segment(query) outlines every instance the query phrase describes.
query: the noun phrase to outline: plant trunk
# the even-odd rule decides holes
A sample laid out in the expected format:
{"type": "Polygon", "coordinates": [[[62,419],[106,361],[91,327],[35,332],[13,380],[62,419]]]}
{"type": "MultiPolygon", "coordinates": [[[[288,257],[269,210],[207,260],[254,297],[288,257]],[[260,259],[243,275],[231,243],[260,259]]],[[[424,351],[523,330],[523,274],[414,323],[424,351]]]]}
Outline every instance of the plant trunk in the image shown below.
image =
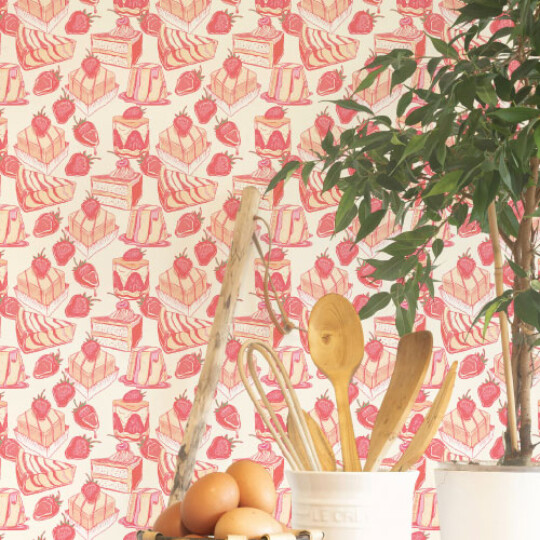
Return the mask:
{"type": "MultiPolygon", "coordinates": [[[[532,345],[535,338],[535,329],[514,315],[512,326],[512,365],[515,376],[514,381],[514,390],[517,397],[515,407],[519,422],[520,447],[517,453],[511,451],[511,447],[507,444],[503,464],[518,464],[525,465],[529,463],[534,449],[531,438],[532,419],[531,414],[531,389],[534,370],[532,345]]],[[[531,159],[531,183],[525,193],[523,204],[524,216],[520,223],[518,234],[513,250],[513,261],[528,274],[524,277],[515,276],[513,287],[515,293],[528,290],[530,286],[530,275],[536,275],[535,266],[534,246],[535,232],[532,225],[532,218],[525,217],[535,212],[537,204],[537,194],[539,159],[536,157],[531,159]]],[[[507,430],[506,441],[508,443],[509,435],[507,430]]]]}

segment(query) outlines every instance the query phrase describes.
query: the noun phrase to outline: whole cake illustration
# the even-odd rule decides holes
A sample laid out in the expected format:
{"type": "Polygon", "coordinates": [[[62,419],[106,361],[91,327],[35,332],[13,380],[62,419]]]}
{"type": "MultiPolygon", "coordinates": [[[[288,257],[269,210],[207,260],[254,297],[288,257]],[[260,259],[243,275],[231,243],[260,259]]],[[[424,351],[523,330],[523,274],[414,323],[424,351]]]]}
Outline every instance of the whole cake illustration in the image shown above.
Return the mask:
{"type": "Polygon", "coordinates": [[[14,4],[15,13],[23,24],[28,24],[45,32],[49,32],[68,14],[68,0],[40,0],[36,1],[28,0],[17,0],[14,4]]]}
{"type": "Polygon", "coordinates": [[[308,23],[313,24],[323,29],[328,32],[332,32],[344,22],[351,12],[353,3],[352,0],[301,0],[298,4],[298,11],[301,17],[308,23]]]}
{"type": "Polygon", "coordinates": [[[235,222],[240,206],[240,200],[231,194],[223,205],[221,209],[211,215],[208,230],[213,237],[215,237],[218,242],[219,247],[224,251],[228,251],[232,243],[235,222]]]}
{"type": "Polygon", "coordinates": [[[73,198],[76,186],[74,182],[67,179],[46,175],[40,172],[33,171],[20,166],[18,170],[15,186],[18,202],[23,211],[28,212],[38,210],[70,201],[73,198]]]}
{"type": "Polygon", "coordinates": [[[127,229],[125,234],[121,235],[120,239],[127,244],[132,244],[141,247],[160,247],[167,246],[171,243],[167,240],[170,235],[167,230],[162,208],[158,206],[147,204],[143,204],[132,209],[128,221],[127,229]]]}
{"type": "Polygon", "coordinates": [[[136,105],[125,110],[121,116],[113,116],[112,123],[114,152],[119,156],[125,158],[139,158],[149,151],[149,119],[144,116],[144,110],[136,105]]]}
{"type": "Polygon", "coordinates": [[[283,158],[291,152],[291,123],[290,118],[286,117],[284,109],[278,105],[267,110],[263,115],[255,117],[255,150],[257,154],[263,157],[278,159],[283,158]]]}
{"type": "Polygon", "coordinates": [[[25,495],[31,495],[58,488],[69,485],[73,482],[76,467],[72,464],[40,456],[20,449],[17,455],[15,469],[17,483],[21,491],[25,495]]]}
{"type": "Polygon", "coordinates": [[[122,441],[116,445],[116,452],[109,457],[105,458],[97,458],[91,459],[91,475],[93,480],[103,489],[107,489],[118,492],[129,493],[139,485],[142,477],[142,472],[143,458],[132,453],[128,441],[122,441]]]}
{"type": "Polygon", "coordinates": [[[130,68],[137,63],[142,53],[142,42],[143,44],[142,32],[133,28],[128,17],[122,16],[117,19],[115,28],[108,32],[91,34],[91,52],[101,63],[118,67],[126,68],[130,68]]]}
{"type": "Polygon", "coordinates": [[[166,382],[170,377],[168,376],[162,351],[159,347],[146,346],[133,349],[130,353],[127,369],[127,373],[120,378],[121,382],[128,386],[134,386],[137,388],[164,388],[170,385],[166,382]]]}
{"type": "Polygon", "coordinates": [[[118,374],[118,368],[116,365],[115,357],[102,349],[98,341],[92,338],[88,338],[82,343],[80,351],[69,356],[67,372],[77,391],[83,396],[85,400],[88,400],[106,388],[115,381],[118,374]]]}
{"type": "Polygon", "coordinates": [[[207,280],[206,272],[200,268],[193,266],[193,262],[189,259],[185,251],[176,256],[171,268],[162,273],[159,277],[159,284],[156,290],[158,298],[165,304],[178,311],[191,315],[195,313],[208,298],[210,294],[210,285],[207,280]]]}
{"type": "Polygon", "coordinates": [[[191,32],[210,14],[210,0],[159,0],[156,6],[157,12],[161,19],[167,23],[177,27],[186,32],[191,32]]]}
{"type": "Polygon", "coordinates": [[[159,143],[156,148],[159,157],[165,162],[186,174],[190,174],[197,169],[200,164],[209,156],[210,150],[210,144],[207,139],[207,134],[205,129],[195,125],[190,117],[185,111],[181,111],[175,117],[171,126],[159,134],[159,143]]]}
{"type": "Polygon", "coordinates": [[[257,76],[255,72],[243,66],[243,62],[238,56],[231,54],[224,61],[222,67],[214,71],[210,75],[210,83],[207,87],[215,99],[217,104],[227,115],[232,116],[241,109],[256,98],[259,92],[260,86],[257,81],[257,76]]]}
{"type": "Polygon", "coordinates": [[[284,63],[273,67],[271,72],[268,91],[263,93],[261,97],[267,101],[281,105],[307,105],[311,103],[309,97],[311,93],[308,88],[308,84],[304,68],[301,64],[289,63],[284,63]]]}
{"type": "Polygon", "coordinates": [[[106,316],[91,317],[91,332],[92,336],[101,346],[122,351],[131,351],[138,343],[142,336],[142,316],[135,313],[131,308],[128,300],[124,300],[117,302],[115,311],[106,316]]]}
{"type": "Polygon", "coordinates": [[[51,457],[67,439],[68,435],[68,426],[66,426],[64,413],[51,407],[50,401],[46,399],[43,393],[33,399],[30,408],[17,417],[17,425],[14,431],[15,438],[18,442],[31,451],[47,458],[51,457]]]}
{"type": "Polygon", "coordinates": [[[17,142],[14,148],[17,158],[24,163],[48,176],[68,155],[68,144],[65,138],[65,133],[63,129],[53,125],[47,115],[41,110],[33,116],[30,126],[21,131],[17,135],[17,142]]]}
{"type": "Polygon", "coordinates": [[[315,29],[304,25],[300,36],[299,47],[300,57],[304,66],[309,70],[319,69],[355,59],[358,51],[359,41],[347,36],[334,34],[321,29],[315,29]]]}
{"type": "Polygon", "coordinates": [[[386,54],[397,48],[411,51],[417,59],[423,57],[425,53],[426,39],[425,33],[416,27],[413,20],[410,16],[405,16],[400,19],[399,26],[394,32],[375,33],[375,53],[378,55],[386,54]]]}
{"type": "Polygon", "coordinates": [[[257,167],[252,173],[237,175],[233,175],[233,195],[238,198],[241,197],[243,189],[248,186],[256,187],[261,193],[259,208],[266,210],[272,210],[275,205],[279,204],[283,196],[283,189],[278,186],[270,192],[266,194],[266,189],[269,183],[277,172],[272,165],[271,159],[264,158],[258,161],[257,167]]]}
{"type": "Polygon", "coordinates": [[[138,248],[131,248],[124,253],[122,257],[114,258],[112,262],[113,270],[113,286],[115,296],[131,300],[137,300],[149,293],[149,260],[144,258],[144,252],[138,248]]]}
{"type": "Polygon", "coordinates": [[[15,45],[19,65],[25,70],[37,69],[45,66],[69,60],[73,57],[76,43],[73,39],[30,28],[22,24],[18,27],[15,45]]]}
{"type": "Polygon", "coordinates": [[[115,98],[118,92],[118,86],[114,72],[103,67],[99,59],[95,56],[89,55],[82,60],[81,67],[73,71],[68,74],[68,80],[67,91],[74,101],[76,106],[87,116],[91,115],[115,98]]]}
{"type": "Polygon", "coordinates": [[[127,527],[139,529],[146,529],[152,526],[165,507],[161,490],[156,488],[138,488],[131,491],[127,512],[125,517],[120,519],[120,523],[127,527]]]}
{"type": "Polygon", "coordinates": [[[216,40],[204,36],[189,34],[185,31],[172,28],[162,24],[158,38],[158,52],[161,63],[166,70],[177,69],[211,60],[214,58],[218,43],[216,40]]]}
{"type": "Polygon", "coordinates": [[[330,115],[326,109],[318,114],[314,122],[313,126],[303,131],[300,135],[300,142],[298,145],[298,153],[301,158],[307,161],[320,159],[317,156],[323,156],[325,152],[322,147],[322,143],[329,131],[331,131],[334,141],[338,141],[342,130],[335,123],[334,119],[330,115]]]}
{"type": "Polygon", "coordinates": [[[274,26],[270,17],[266,16],[259,19],[257,28],[250,32],[233,34],[233,54],[237,56],[243,63],[259,67],[272,68],[277,65],[283,55],[284,49],[284,34],[281,30],[277,30],[274,26]]]}
{"type": "Polygon", "coordinates": [[[16,488],[2,487],[0,490],[0,530],[10,530],[15,531],[28,529],[26,522],[28,519],[26,515],[21,494],[16,488]]]}
{"type": "Polygon", "coordinates": [[[268,267],[268,294],[270,298],[284,298],[290,295],[291,289],[291,261],[286,258],[286,252],[280,248],[274,248],[266,255],[264,260],[260,258],[256,258],[254,262],[255,278],[255,294],[260,297],[264,297],[264,282],[267,265],[268,267]]]}
{"type": "Polygon", "coordinates": [[[68,295],[68,286],[65,281],[65,273],[61,270],[53,267],[49,259],[42,252],[34,257],[29,268],[17,275],[17,284],[14,289],[16,298],[24,305],[46,316],[51,315],[66,299],[68,295]]]}
{"type": "Polygon", "coordinates": [[[97,199],[92,196],[88,196],[83,202],[80,209],[68,215],[68,224],[67,231],[77,249],[88,259],[113,241],[116,237],[118,233],[118,228],[114,214],[105,210],[97,199]]]}
{"type": "Polygon", "coordinates": [[[25,98],[28,94],[25,89],[25,85],[20,66],[16,64],[4,62],[0,62],[0,105],[23,105],[28,104],[28,99],[25,98]]]}
{"type": "Polygon", "coordinates": [[[28,235],[25,230],[24,222],[22,216],[19,206],[4,204],[0,204],[0,247],[23,247],[28,245],[26,239],[28,235]]]}
{"type": "Polygon", "coordinates": [[[112,404],[113,410],[113,424],[114,436],[121,440],[132,441],[140,441],[147,437],[149,432],[149,405],[148,401],[144,400],[144,394],[138,390],[131,390],[124,395],[122,399],[114,400],[112,404]]]}
{"type": "Polygon", "coordinates": [[[365,348],[366,355],[363,361],[354,374],[354,379],[358,384],[361,391],[371,400],[385,391],[388,387],[395,363],[395,354],[388,348],[384,346],[382,342],[375,338],[366,343],[365,348]]]}
{"type": "Polygon", "coordinates": [[[142,195],[143,177],[141,173],[137,172],[132,168],[128,159],[123,158],[116,161],[115,169],[108,174],[91,176],[92,195],[101,205],[126,210],[131,210],[139,201],[142,195]]]}
{"type": "MultiPolygon", "coordinates": [[[[366,106],[372,110],[377,112],[388,105],[400,95],[401,86],[397,85],[392,91],[391,78],[392,73],[388,70],[385,70],[377,75],[375,81],[370,87],[353,94],[353,98],[360,104],[366,106]]],[[[375,56],[370,56],[366,61],[363,68],[353,72],[351,90],[354,92],[364,80],[366,76],[377,69],[376,67],[366,67],[373,63],[375,56]]]]}
{"type": "Polygon", "coordinates": [[[86,540],[93,538],[109,528],[117,521],[119,511],[116,507],[116,502],[114,498],[104,492],[98,484],[94,480],[89,480],[82,485],[80,493],[75,494],[68,499],[68,509],[67,513],[69,517],[73,522],[76,532],[86,540]]]}
{"type": "Polygon", "coordinates": [[[155,106],[169,104],[167,88],[162,66],[154,63],[140,63],[135,65],[130,69],[126,91],[121,93],[119,97],[127,102],[143,106],[155,106]]]}
{"type": "Polygon", "coordinates": [[[21,352],[18,348],[9,346],[0,346],[0,388],[5,389],[28,387],[27,378],[21,352]]]}

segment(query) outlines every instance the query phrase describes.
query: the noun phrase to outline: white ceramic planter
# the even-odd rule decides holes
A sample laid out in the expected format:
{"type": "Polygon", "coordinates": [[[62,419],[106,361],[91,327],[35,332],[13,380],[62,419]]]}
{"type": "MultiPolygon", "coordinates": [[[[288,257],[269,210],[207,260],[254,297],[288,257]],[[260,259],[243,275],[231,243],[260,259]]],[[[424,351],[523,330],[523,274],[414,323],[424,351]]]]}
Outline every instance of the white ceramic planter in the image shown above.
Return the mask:
{"type": "Polygon", "coordinates": [[[418,475],[417,471],[397,473],[387,472],[337,472],[285,471],[291,489],[292,497],[292,524],[293,528],[319,529],[325,531],[325,540],[410,540],[412,532],[412,514],[415,482],[418,475]]]}
{"type": "Polygon", "coordinates": [[[502,467],[494,465],[444,464],[435,469],[440,527],[442,540],[538,540],[540,536],[540,514],[538,501],[540,496],[540,467],[502,467]]]}

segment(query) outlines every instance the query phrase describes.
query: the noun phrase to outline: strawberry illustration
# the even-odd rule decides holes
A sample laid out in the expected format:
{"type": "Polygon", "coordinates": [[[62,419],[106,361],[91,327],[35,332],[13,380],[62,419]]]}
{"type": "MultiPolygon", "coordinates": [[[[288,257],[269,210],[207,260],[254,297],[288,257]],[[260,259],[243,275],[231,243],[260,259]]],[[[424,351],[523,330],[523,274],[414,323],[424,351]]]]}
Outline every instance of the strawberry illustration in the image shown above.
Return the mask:
{"type": "Polygon", "coordinates": [[[218,262],[218,263],[214,270],[216,278],[219,283],[223,283],[223,280],[225,275],[226,265],[226,261],[221,261],[223,262],[218,262]]]}
{"type": "Polygon", "coordinates": [[[230,174],[234,163],[237,158],[233,156],[226,152],[221,152],[213,155],[206,169],[207,174],[211,176],[226,176],[230,174]]]}
{"type": "Polygon", "coordinates": [[[184,110],[177,114],[176,115],[173,121],[173,125],[175,129],[180,137],[186,137],[191,129],[193,123],[192,119],[188,116],[184,110]]]}
{"type": "Polygon", "coordinates": [[[44,278],[48,274],[50,267],[51,269],[51,264],[48,258],[44,254],[44,250],[37,255],[32,259],[31,267],[35,274],[40,278],[44,278]]]}
{"type": "Polygon", "coordinates": [[[175,93],[180,96],[187,95],[197,91],[201,86],[203,78],[202,71],[202,67],[197,70],[193,69],[182,73],[179,77],[176,84],[175,89],[175,93]]]}
{"type": "Polygon", "coordinates": [[[242,62],[239,57],[233,54],[230,54],[223,63],[223,67],[227,73],[230,78],[234,79],[238,78],[239,75],[242,68],[242,62]]]}
{"type": "Polygon", "coordinates": [[[163,164],[160,159],[156,156],[145,153],[142,157],[138,162],[140,167],[141,172],[145,175],[155,178],[159,178],[163,164]]]}
{"type": "Polygon", "coordinates": [[[93,406],[82,402],[78,404],[75,401],[75,408],[73,409],[73,413],[74,419],[77,424],[84,429],[92,431],[95,433],[99,426],[99,421],[97,413],[93,406]]]}
{"type": "Polygon", "coordinates": [[[363,10],[355,13],[352,18],[348,26],[349,33],[357,35],[366,35],[370,34],[373,30],[375,21],[378,16],[373,14],[368,11],[363,10]]]}
{"type": "Polygon", "coordinates": [[[232,453],[232,450],[237,442],[238,442],[227,436],[216,436],[212,441],[209,447],[206,452],[206,456],[210,459],[229,459],[232,453]]]}
{"type": "Polygon", "coordinates": [[[89,479],[81,488],[81,491],[86,500],[91,503],[94,503],[97,499],[101,490],[100,486],[95,482],[89,479]]]}
{"type": "Polygon", "coordinates": [[[0,154],[0,174],[13,178],[17,178],[19,168],[21,165],[19,160],[14,156],[6,154],[0,154]]]}
{"type": "Polygon", "coordinates": [[[46,116],[43,109],[34,115],[31,122],[31,126],[37,136],[41,137],[45,135],[48,131],[50,127],[51,123],[50,119],[46,116]]]}
{"type": "Polygon", "coordinates": [[[61,96],[53,103],[52,108],[56,121],[60,124],[64,124],[72,117],[75,112],[75,104],[72,98],[68,95],[66,91],[64,90],[61,96]]]}
{"type": "Polygon", "coordinates": [[[8,36],[15,37],[17,36],[20,21],[18,17],[11,13],[5,12],[0,15],[0,32],[8,36]]]}
{"type": "Polygon", "coordinates": [[[74,527],[68,519],[67,516],[63,515],[63,520],[56,526],[52,529],[53,540],[74,540],[75,538],[76,532],[74,527]]]}
{"type": "Polygon", "coordinates": [[[491,459],[495,460],[499,460],[500,459],[504,456],[505,450],[504,444],[502,435],[501,437],[500,435],[495,441],[489,453],[491,459]]]}
{"type": "Polygon", "coordinates": [[[230,32],[234,23],[236,16],[231,13],[227,11],[220,10],[215,12],[214,12],[206,27],[207,32],[210,34],[224,35],[230,32]]]}
{"type": "Polygon", "coordinates": [[[18,454],[21,449],[21,447],[18,442],[14,439],[9,438],[5,437],[0,439],[0,457],[6,460],[16,462],[18,454]]]}
{"type": "Polygon", "coordinates": [[[361,459],[367,459],[368,452],[370,443],[369,437],[365,436],[358,436],[355,440],[358,456],[361,459]]]}
{"type": "Polygon", "coordinates": [[[36,78],[33,88],[33,93],[38,96],[45,95],[53,92],[57,90],[60,84],[61,77],[59,68],[55,70],[53,69],[41,72],[36,78]]]}
{"type": "Polygon", "coordinates": [[[73,132],[76,140],[85,146],[89,147],[94,148],[94,152],[99,142],[99,137],[98,132],[95,125],[90,121],[83,119],[79,120],[75,119],[75,124],[73,128],[73,132]]]}
{"type": "Polygon", "coordinates": [[[208,123],[217,112],[217,107],[214,99],[206,91],[205,94],[195,103],[194,108],[198,121],[202,124],[208,123]]]}
{"type": "Polygon", "coordinates": [[[16,298],[5,295],[0,297],[0,315],[8,319],[12,320],[16,320],[20,305],[16,298]]]}
{"type": "Polygon", "coordinates": [[[158,15],[154,13],[146,12],[139,18],[139,22],[141,29],[145,34],[156,37],[159,35],[161,28],[162,24],[163,24],[161,19],[158,15]]]}
{"type": "Polygon", "coordinates": [[[315,120],[315,126],[321,138],[324,139],[327,133],[331,130],[335,123],[333,119],[329,115],[326,108],[321,114],[320,112],[315,120]]]}
{"type": "Polygon", "coordinates": [[[476,408],[476,405],[470,396],[470,392],[469,391],[461,397],[460,397],[457,404],[457,410],[460,417],[464,420],[470,420],[472,417],[476,408]]]}
{"type": "Polygon", "coordinates": [[[191,411],[192,406],[192,402],[188,399],[186,395],[186,390],[184,393],[177,398],[175,400],[173,404],[173,408],[179,420],[187,420],[191,411]]]}
{"type": "Polygon", "coordinates": [[[490,24],[489,28],[491,33],[493,34],[500,30],[504,28],[513,28],[515,25],[514,21],[506,14],[501,14],[490,24]]]}
{"type": "Polygon", "coordinates": [[[73,383],[69,380],[65,373],[63,378],[53,386],[52,392],[56,403],[58,407],[64,407],[68,405],[68,404],[75,395],[75,388],[73,383]]]}
{"type": "Polygon", "coordinates": [[[333,412],[335,407],[333,402],[329,399],[328,392],[326,392],[316,400],[315,405],[315,411],[318,417],[322,420],[327,420],[331,416],[333,412]]]}
{"type": "Polygon", "coordinates": [[[376,418],[378,413],[377,407],[367,402],[363,402],[356,410],[357,418],[360,424],[365,428],[372,429],[375,423],[376,418]]]}
{"type": "Polygon", "coordinates": [[[98,158],[94,156],[91,156],[85,152],[77,152],[72,154],[68,162],[65,167],[65,174],[69,176],[87,176],[89,173],[93,162],[98,158]]]}
{"type": "Polygon", "coordinates": [[[515,278],[514,272],[508,263],[504,263],[503,266],[503,283],[509,287],[513,287],[515,278]]]}
{"type": "Polygon", "coordinates": [[[186,379],[192,377],[196,375],[200,372],[202,365],[202,356],[200,351],[197,353],[190,353],[183,356],[178,360],[175,372],[175,377],[179,379],[186,379]]]}
{"type": "Polygon", "coordinates": [[[498,416],[500,421],[502,425],[506,427],[508,424],[508,406],[506,402],[505,404],[498,409],[498,416]]]}
{"type": "Polygon", "coordinates": [[[91,220],[95,220],[97,216],[100,209],[100,203],[96,198],[92,196],[88,196],[81,205],[81,208],[86,217],[91,220]]]}
{"type": "MultiPolygon", "coordinates": [[[[342,124],[347,124],[351,122],[357,115],[357,111],[343,107],[336,103],[336,113],[339,119],[342,124]]],[[[351,95],[345,94],[342,99],[346,100],[351,98],[351,95]]]]}
{"type": "Polygon", "coordinates": [[[76,436],[72,438],[65,450],[65,455],[67,459],[86,459],[90,455],[91,449],[94,444],[100,441],[93,440],[87,436],[83,435],[81,436],[76,436]]]}
{"type": "Polygon", "coordinates": [[[358,245],[354,243],[350,236],[345,239],[336,246],[336,254],[341,265],[347,266],[358,256],[359,250],[358,245]]]}
{"type": "Polygon", "coordinates": [[[71,259],[75,253],[75,248],[74,244],[64,232],[64,234],[61,239],[54,244],[52,248],[53,255],[57,264],[61,266],[65,266],[71,259]]]}
{"type": "Polygon", "coordinates": [[[367,355],[367,358],[371,361],[378,362],[380,359],[384,351],[384,347],[381,341],[376,339],[372,339],[366,343],[365,347],[365,351],[367,355]]]}
{"type": "Polygon", "coordinates": [[[236,362],[237,360],[241,345],[240,341],[236,339],[229,339],[226,345],[225,354],[228,360],[236,362]]]}
{"type": "Polygon", "coordinates": [[[96,339],[91,337],[88,334],[87,337],[81,346],[81,350],[84,354],[85,358],[91,361],[95,361],[96,360],[101,349],[101,347],[99,343],[96,339]]]}
{"type": "Polygon", "coordinates": [[[335,222],[335,212],[330,212],[323,215],[320,219],[317,228],[316,233],[320,238],[324,238],[332,236],[334,232],[335,222]]]}
{"type": "Polygon", "coordinates": [[[138,444],[140,451],[141,455],[146,459],[157,462],[159,459],[162,449],[160,442],[154,438],[146,437],[138,444]]]}
{"type": "Polygon", "coordinates": [[[361,294],[363,295],[358,295],[353,299],[352,303],[357,313],[359,313],[364,306],[366,305],[369,300],[369,296],[365,294],[361,294]]]}
{"type": "Polygon", "coordinates": [[[82,35],[87,33],[92,25],[93,19],[97,17],[96,15],[90,13],[85,10],[75,10],[70,16],[65,26],[65,30],[67,34],[76,35],[82,35]]]}
{"type": "Polygon", "coordinates": [[[144,393],[137,389],[133,390],[131,390],[126,393],[123,397],[123,401],[130,403],[139,403],[143,400],[144,396],[144,393]]]}
{"type": "Polygon", "coordinates": [[[60,224],[62,219],[59,211],[55,212],[49,212],[39,215],[34,224],[33,233],[35,237],[40,238],[51,235],[58,231],[60,224]]]}
{"type": "Polygon", "coordinates": [[[216,243],[206,235],[195,245],[194,250],[199,265],[204,266],[208,265],[217,254],[217,250],[216,243]]]}
{"type": "Polygon", "coordinates": [[[281,19],[283,31],[289,35],[296,37],[300,37],[301,36],[304,23],[303,19],[297,14],[289,12],[281,19]]]}
{"type": "Polygon", "coordinates": [[[214,318],[217,310],[217,306],[219,301],[219,293],[212,298],[207,307],[206,312],[207,316],[210,318],[214,318]]]}
{"type": "Polygon", "coordinates": [[[223,205],[223,209],[227,215],[228,218],[232,221],[234,221],[240,208],[240,199],[230,194],[228,198],[223,205]]]}
{"type": "Polygon", "coordinates": [[[241,422],[240,415],[236,407],[230,403],[222,402],[214,411],[217,423],[225,428],[236,432],[237,434],[241,426],[241,422]]]}
{"type": "Polygon", "coordinates": [[[318,82],[316,91],[318,95],[325,96],[336,92],[340,90],[343,84],[344,76],[342,67],[340,70],[335,69],[327,72],[323,73],[318,82]]]}
{"type": "Polygon", "coordinates": [[[46,418],[50,410],[51,406],[50,402],[44,397],[44,391],[37,396],[37,397],[33,399],[31,406],[32,411],[38,420],[42,420],[46,418]]]}
{"type": "Polygon", "coordinates": [[[377,280],[372,277],[371,276],[376,269],[370,263],[365,262],[357,268],[356,274],[358,279],[361,283],[367,287],[377,289],[381,286],[382,282],[381,280],[377,280]]]}
{"type": "Polygon", "coordinates": [[[175,230],[175,235],[180,238],[184,238],[192,235],[196,233],[201,229],[202,223],[204,219],[202,216],[202,210],[189,212],[184,214],[178,219],[175,230]]]}
{"type": "Polygon", "coordinates": [[[477,250],[480,260],[484,266],[491,266],[494,260],[493,247],[491,241],[488,239],[478,245],[477,250]]]}
{"type": "Polygon", "coordinates": [[[485,352],[480,353],[473,353],[466,356],[460,363],[458,371],[458,376],[462,379],[467,379],[475,377],[479,375],[484,371],[485,365],[487,361],[485,356],[485,352]]]}
{"type": "Polygon", "coordinates": [[[238,154],[238,149],[241,143],[241,137],[240,132],[236,124],[228,119],[218,120],[215,127],[215,133],[218,140],[225,145],[236,149],[238,154]]]}
{"type": "Polygon", "coordinates": [[[477,388],[477,392],[481,403],[483,407],[491,407],[500,396],[501,390],[499,384],[490,376],[477,388]]]}
{"type": "Polygon", "coordinates": [[[459,227],[458,231],[458,235],[462,238],[468,238],[478,234],[482,231],[480,225],[477,220],[470,221],[470,214],[465,220],[465,222],[459,227]]]}
{"type": "Polygon", "coordinates": [[[95,56],[90,54],[84,58],[81,64],[81,67],[87,76],[92,79],[96,77],[101,65],[100,61],[95,56]]]}
{"type": "Polygon", "coordinates": [[[60,509],[62,502],[60,498],[60,494],[58,493],[55,495],[48,495],[43,497],[38,500],[34,508],[33,515],[33,519],[39,521],[49,519],[57,515],[60,509]]]}
{"type": "Polygon", "coordinates": [[[445,20],[440,14],[436,13],[429,13],[425,18],[423,24],[424,31],[430,36],[440,39],[446,39],[446,35],[447,25],[445,20]]]}
{"type": "Polygon", "coordinates": [[[192,261],[188,258],[185,250],[176,256],[173,263],[173,267],[175,271],[180,278],[185,279],[189,274],[193,266],[192,261]]]}
{"type": "Polygon", "coordinates": [[[331,274],[334,267],[334,262],[330,259],[326,249],[322,254],[318,256],[315,262],[315,269],[319,275],[323,278],[328,278],[331,274]]]}
{"type": "Polygon", "coordinates": [[[301,300],[298,297],[290,296],[285,299],[284,304],[284,308],[287,314],[290,318],[298,320],[301,318],[305,308],[301,300]]]}
{"type": "Polygon", "coordinates": [[[93,299],[84,293],[82,294],[75,294],[70,300],[66,306],[65,311],[65,316],[72,318],[83,318],[88,316],[90,312],[92,305],[97,299],[93,299]]]}
{"type": "Polygon", "coordinates": [[[94,297],[96,294],[96,290],[99,285],[99,277],[95,268],[92,264],[85,261],[81,261],[79,262],[75,261],[75,265],[73,269],[73,274],[75,279],[77,283],[84,287],[89,288],[94,290],[94,297]]]}
{"type": "Polygon", "coordinates": [[[60,356],[59,352],[55,353],[48,353],[43,355],[39,357],[34,365],[33,372],[33,377],[37,379],[42,379],[50,377],[54,375],[58,372],[62,360],[60,356]]]}
{"type": "Polygon", "coordinates": [[[159,319],[162,307],[163,307],[161,303],[158,298],[146,295],[139,301],[139,305],[141,312],[145,317],[156,320],[159,319]]]}
{"type": "Polygon", "coordinates": [[[424,312],[430,317],[438,320],[442,320],[445,308],[445,305],[442,299],[438,298],[434,298],[428,297],[423,305],[424,312]]]}
{"type": "Polygon", "coordinates": [[[356,382],[352,382],[349,384],[348,391],[348,396],[349,404],[350,404],[357,398],[359,394],[359,390],[358,385],[356,382]]]}

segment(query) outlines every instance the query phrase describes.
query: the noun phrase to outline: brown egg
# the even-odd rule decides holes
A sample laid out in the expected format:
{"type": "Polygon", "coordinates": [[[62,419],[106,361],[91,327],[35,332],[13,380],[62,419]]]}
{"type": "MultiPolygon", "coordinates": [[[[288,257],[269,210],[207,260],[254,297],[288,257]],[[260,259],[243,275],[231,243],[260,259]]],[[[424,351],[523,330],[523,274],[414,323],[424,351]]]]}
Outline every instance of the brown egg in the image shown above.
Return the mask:
{"type": "Polygon", "coordinates": [[[216,539],[223,539],[230,535],[243,535],[250,539],[255,538],[259,538],[266,534],[282,533],[283,529],[282,524],[275,520],[271,515],[256,508],[245,507],[241,507],[230,511],[222,515],[215,526],[214,535],[216,539]]]}
{"type": "Polygon", "coordinates": [[[181,521],[181,509],[182,503],[178,502],[166,508],[159,516],[154,523],[153,530],[162,534],[165,536],[176,537],[183,536],[189,532],[183,525],[181,521]]]}
{"type": "Polygon", "coordinates": [[[216,523],[224,513],[237,507],[239,503],[239,487],[234,478],[227,473],[216,472],[205,475],[195,482],[188,490],[185,495],[182,506],[182,522],[193,533],[204,535],[212,534],[216,523]]]}
{"type": "Polygon", "coordinates": [[[235,478],[240,490],[240,501],[239,506],[243,506],[257,508],[270,514],[274,512],[277,498],[277,494],[272,477],[265,467],[260,464],[245,458],[234,463],[228,468],[226,472],[235,478]]]}

